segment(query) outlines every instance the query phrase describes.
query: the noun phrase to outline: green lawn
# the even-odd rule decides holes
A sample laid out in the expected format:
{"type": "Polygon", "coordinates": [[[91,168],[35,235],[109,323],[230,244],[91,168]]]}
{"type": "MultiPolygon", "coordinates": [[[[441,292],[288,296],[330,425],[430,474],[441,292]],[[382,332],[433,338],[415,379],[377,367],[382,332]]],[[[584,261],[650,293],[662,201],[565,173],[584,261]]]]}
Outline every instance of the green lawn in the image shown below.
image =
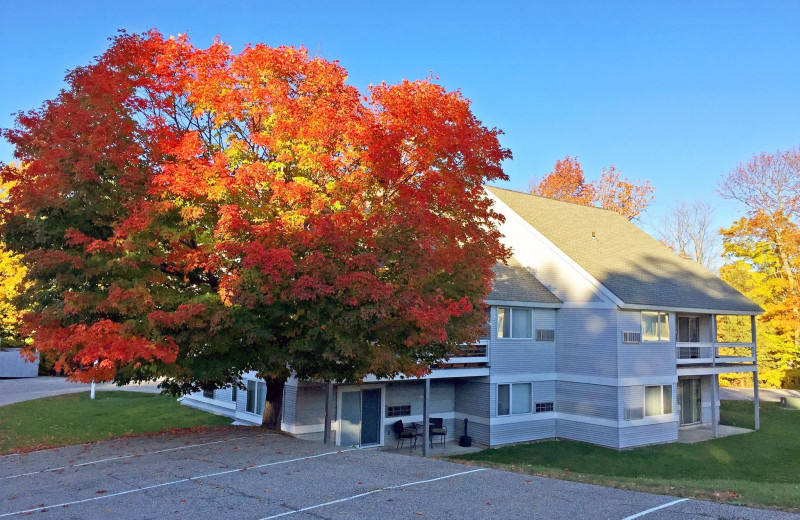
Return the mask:
{"type": "MultiPolygon", "coordinates": [[[[459,457],[463,460],[531,474],[616,487],[745,505],[800,511],[800,411],[785,411],[776,403],[761,403],[761,429],[757,432],[723,438],[690,445],[673,443],[619,451],[573,441],[548,441],[510,446],[459,457]]],[[[753,403],[725,401],[721,406],[721,423],[753,429],[753,403]]]]}
{"type": "Polygon", "coordinates": [[[47,447],[71,445],[126,435],[154,432],[177,428],[229,425],[232,419],[199,411],[179,404],[174,397],[122,391],[97,392],[95,401],[90,400],[88,393],[72,394],[27,401],[0,407],[0,454],[5,454],[47,447]]]}

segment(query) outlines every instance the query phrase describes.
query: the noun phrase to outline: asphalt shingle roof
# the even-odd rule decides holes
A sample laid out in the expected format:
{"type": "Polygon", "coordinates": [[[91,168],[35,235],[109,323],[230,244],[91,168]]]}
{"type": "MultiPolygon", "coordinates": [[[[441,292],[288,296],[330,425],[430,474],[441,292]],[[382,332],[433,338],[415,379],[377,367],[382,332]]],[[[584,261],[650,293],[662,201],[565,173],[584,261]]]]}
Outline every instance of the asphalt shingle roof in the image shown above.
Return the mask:
{"type": "Polygon", "coordinates": [[[551,292],[523,266],[513,257],[508,259],[508,265],[498,263],[493,269],[495,275],[492,290],[487,299],[497,301],[511,301],[553,304],[562,304],[561,300],[551,292]]]}
{"type": "Polygon", "coordinates": [[[744,313],[762,313],[760,307],[696,262],[681,257],[618,214],[612,211],[564,202],[495,187],[486,188],[626,304],[669,308],[706,309],[744,313]]]}

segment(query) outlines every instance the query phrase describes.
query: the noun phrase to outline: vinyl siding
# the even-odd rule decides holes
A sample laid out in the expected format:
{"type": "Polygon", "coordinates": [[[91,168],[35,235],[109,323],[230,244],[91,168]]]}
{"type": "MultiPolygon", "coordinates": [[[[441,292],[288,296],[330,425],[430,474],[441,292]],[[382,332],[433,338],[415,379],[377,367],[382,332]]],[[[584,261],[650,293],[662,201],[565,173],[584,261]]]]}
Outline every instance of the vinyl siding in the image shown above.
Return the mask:
{"type": "Polygon", "coordinates": [[[559,438],[591,443],[613,448],[619,448],[619,437],[618,428],[598,425],[568,420],[558,419],[556,426],[556,433],[559,438]]]}
{"type": "MultiPolygon", "coordinates": [[[[457,418],[454,422],[455,439],[463,435],[463,419],[458,418],[460,414],[484,418],[488,421],[490,414],[490,389],[492,385],[486,382],[478,382],[462,380],[456,380],[454,384],[454,408],[457,418]]],[[[486,445],[490,445],[490,429],[488,424],[469,420],[468,431],[474,442],[486,445]]]]}
{"type": "Polygon", "coordinates": [[[620,448],[625,448],[651,444],[664,443],[677,441],[678,437],[678,421],[623,428],[620,429],[620,448]]]}
{"type": "Polygon", "coordinates": [[[519,339],[498,338],[497,319],[497,307],[493,307],[491,324],[490,365],[490,375],[507,375],[533,373],[554,373],[556,368],[555,355],[555,342],[535,341],[535,329],[556,329],[556,311],[551,309],[532,309],[532,330],[533,338],[519,339]]]}
{"type": "Polygon", "coordinates": [[[617,393],[617,387],[613,386],[598,385],[565,381],[556,381],[556,397],[555,410],[560,413],[615,420],[618,418],[617,404],[618,400],[617,393]]]}
{"type": "Polygon", "coordinates": [[[493,425],[491,429],[491,445],[496,445],[537,440],[552,438],[556,436],[556,419],[546,419],[534,420],[536,414],[533,414],[530,421],[493,425]]]}
{"type": "Polygon", "coordinates": [[[561,308],[557,311],[556,346],[556,368],[559,373],[575,374],[615,378],[618,372],[616,309],[561,308]]]}

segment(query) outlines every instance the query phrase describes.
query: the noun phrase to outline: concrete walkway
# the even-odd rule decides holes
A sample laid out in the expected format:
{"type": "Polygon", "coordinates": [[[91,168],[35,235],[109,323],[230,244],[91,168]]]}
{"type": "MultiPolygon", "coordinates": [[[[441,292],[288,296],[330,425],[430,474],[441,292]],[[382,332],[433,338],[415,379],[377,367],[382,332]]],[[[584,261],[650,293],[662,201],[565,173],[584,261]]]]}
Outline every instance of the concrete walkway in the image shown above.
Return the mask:
{"type": "MultiPolygon", "coordinates": [[[[681,427],[678,431],[678,442],[690,444],[710,440],[713,438],[711,424],[702,424],[700,425],[681,427]]],[[[725,425],[717,425],[717,438],[719,438],[753,432],[753,430],[725,425]]]]}
{"type": "MultiPolygon", "coordinates": [[[[30,400],[57,395],[90,391],[90,384],[68,382],[65,377],[57,377],[41,376],[36,378],[0,379],[0,406],[30,400]]],[[[118,390],[151,393],[160,393],[156,383],[133,384],[122,387],[117,386],[111,383],[96,384],[96,391],[114,391],[118,390]]]]}
{"type": "MultiPolygon", "coordinates": [[[[735,387],[719,387],[719,395],[721,400],[735,400],[740,401],[744,400],[749,401],[753,401],[753,388],[735,387]]],[[[800,390],[768,389],[759,388],[759,400],[769,402],[779,402],[781,397],[793,396],[794,397],[800,397],[800,390]]]]}

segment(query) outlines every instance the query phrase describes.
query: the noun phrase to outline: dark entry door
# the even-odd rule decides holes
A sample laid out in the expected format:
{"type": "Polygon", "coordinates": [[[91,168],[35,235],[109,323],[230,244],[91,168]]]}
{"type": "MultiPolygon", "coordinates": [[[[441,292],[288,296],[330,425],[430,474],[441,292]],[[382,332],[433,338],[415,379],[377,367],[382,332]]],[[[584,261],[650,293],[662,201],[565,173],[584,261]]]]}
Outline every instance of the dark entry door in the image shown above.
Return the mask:
{"type": "Polygon", "coordinates": [[[362,418],[361,429],[361,446],[367,445],[380,444],[381,405],[381,389],[370,389],[361,391],[361,414],[362,418]]]}

